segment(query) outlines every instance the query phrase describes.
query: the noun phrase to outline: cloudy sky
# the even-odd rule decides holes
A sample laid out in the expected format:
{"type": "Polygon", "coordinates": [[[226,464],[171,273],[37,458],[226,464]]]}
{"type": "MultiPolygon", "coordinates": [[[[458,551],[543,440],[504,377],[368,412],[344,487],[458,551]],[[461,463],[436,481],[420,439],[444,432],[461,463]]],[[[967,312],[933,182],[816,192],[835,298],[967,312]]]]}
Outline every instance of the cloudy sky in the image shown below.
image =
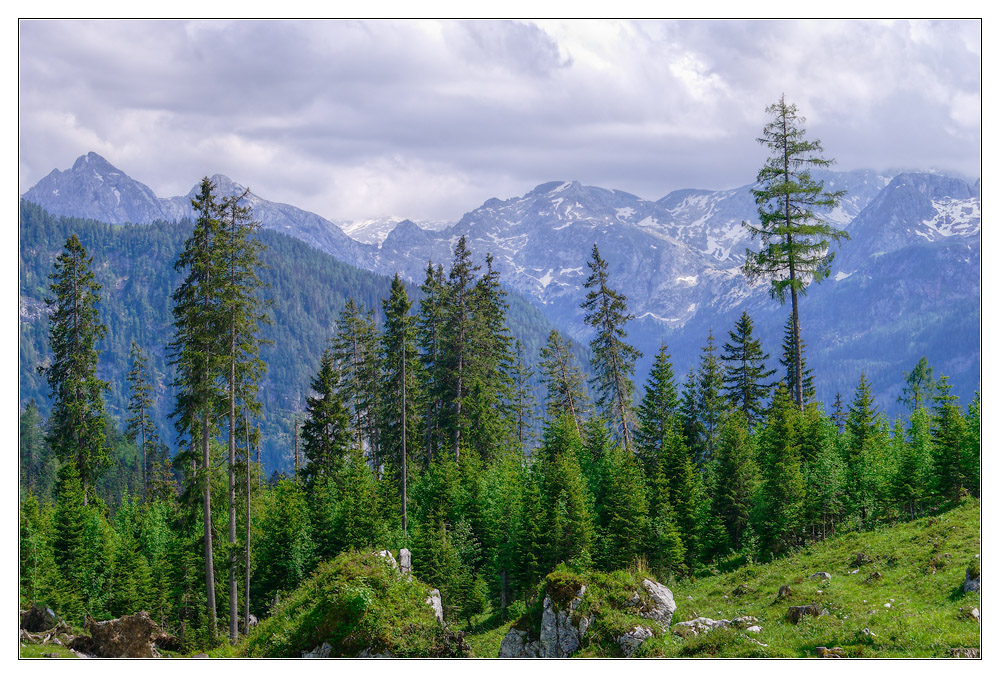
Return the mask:
{"type": "Polygon", "coordinates": [[[220,172],[249,187],[266,199],[294,204],[335,220],[385,216],[454,221],[489,198],[518,196],[548,180],[575,180],[656,199],[677,188],[730,188],[750,183],[767,154],[755,141],[767,119],[763,109],[783,94],[804,114],[809,138],[819,138],[839,169],[935,169],[980,176],[982,27],[978,21],[904,22],[848,21],[707,21],[619,22],[586,20],[525,22],[332,21],[328,22],[26,21],[19,22],[19,192],[23,192],[54,168],[67,169],[78,156],[93,150],[162,197],[185,194],[202,175],[220,172]]]}

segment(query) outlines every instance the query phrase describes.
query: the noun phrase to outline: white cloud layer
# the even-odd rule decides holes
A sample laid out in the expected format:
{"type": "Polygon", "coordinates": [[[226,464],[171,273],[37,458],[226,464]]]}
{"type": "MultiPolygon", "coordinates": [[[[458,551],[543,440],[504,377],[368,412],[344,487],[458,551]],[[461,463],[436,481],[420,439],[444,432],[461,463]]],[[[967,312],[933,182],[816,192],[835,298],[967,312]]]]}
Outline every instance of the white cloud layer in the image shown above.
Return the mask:
{"type": "Polygon", "coordinates": [[[54,168],[67,168],[81,154],[94,150],[162,196],[184,194],[202,175],[223,172],[268,199],[295,204],[336,220],[396,214],[416,219],[456,219],[488,198],[518,196],[542,181],[574,179],[655,199],[678,187],[727,188],[751,182],[767,153],[754,142],[765,122],[764,108],[783,93],[806,115],[809,138],[819,138],[840,169],[933,168],[979,177],[981,132],[981,24],[977,21],[897,22],[857,21],[540,21],[536,22],[324,21],[227,22],[133,21],[22,21],[19,25],[19,192],[23,192],[54,168]]]}

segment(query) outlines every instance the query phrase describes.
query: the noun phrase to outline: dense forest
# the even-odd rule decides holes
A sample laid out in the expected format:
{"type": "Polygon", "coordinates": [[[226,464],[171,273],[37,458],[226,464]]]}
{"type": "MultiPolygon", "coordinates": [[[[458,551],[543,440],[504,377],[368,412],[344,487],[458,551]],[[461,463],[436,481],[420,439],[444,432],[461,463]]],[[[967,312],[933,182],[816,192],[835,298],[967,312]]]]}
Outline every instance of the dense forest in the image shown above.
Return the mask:
{"type": "MultiPolygon", "coordinates": [[[[399,280],[358,279],[349,299],[292,298],[268,249],[294,246],[285,238],[261,232],[240,197],[219,198],[207,178],[194,202],[196,223],[131,228],[130,236],[148,262],[140,271],[101,286],[95,273],[115,270],[115,261],[93,257],[72,230],[112,237],[93,223],[50,219],[31,204],[20,205],[38,240],[21,243],[22,271],[46,243],[71,231],[47,278],[34,271],[21,283],[47,294],[47,333],[24,338],[19,359],[38,365],[53,404],[47,417],[30,401],[20,414],[20,605],[45,603],[73,624],[145,610],[190,649],[237,643],[254,619],[266,617],[314,571],[344,552],[411,549],[415,576],[439,588],[445,619],[464,623],[490,609],[505,617],[521,615],[552,570],[608,572],[639,565],[665,582],[694,577],[721,560],[766,560],[840,533],[915,519],[980,492],[980,400],[959,404],[945,377],[922,359],[912,370],[899,397],[909,415],[890,421],[876,409],[865,373],[858,374],[854,392],[827,404],[817,402],[798,317],[804,274],[818,281],[830,270],[827,248],[802,245],[782,231],[786,250],[771,248],[748,262],[747,274],[776,277],[775,299],[793,301],[783,346],[763,347],[746,312],[724,336],[707,335],[699,363],[682,377],[674,372],[669,346],[632,346],[624,327],[632,317],[596,246],[581,261],[590,271],[579,303],[592,330],[588,380],[573,344],[553,329],[541,345],[530,346],[514,338],[508,295],[490,258],[474,263],[463,237],[456,242],[452,261],[429,265],[419,290],[399,280]],[[290,402],[292,473],[265,475],[260,459],[261,423],[268,421],[263,393],[295,377],[268,360],[273,343],[297,341],[303,324],[320,324],[328,336],[304,402],[290,402]],[[146,341],[119,345],[117,330],[129,313],[150,328],[146,341]],[[152,405],[168,380],[174,396],[168,426],[152,405]],[[127,366],[124,384],[110,384],[99,377],[106,360],[127,366]],[[656,357],[641,390],[633,383],[636,361],[646,351],[656,357]],[[116,388],[124,408],[111,417],[104,402],[116,388]],[[166,289],[155,309],[136,290],[166,289]],[[164,343],[153,342],[164,315],[173,318],[164,343]],[[779,272],[790,251],[801,266],[779,272]],[[767,369],[773,352],[782,369],[767,369]]],[[[765,168],[761,180],[762,230],[784,218],[765,212],[789,177],[765,168]]],[[[838,197],[805,180],[803,210],[838,197]]],[[[295,256],[295,266],[311,266],[308,256],[295,256]]]]}

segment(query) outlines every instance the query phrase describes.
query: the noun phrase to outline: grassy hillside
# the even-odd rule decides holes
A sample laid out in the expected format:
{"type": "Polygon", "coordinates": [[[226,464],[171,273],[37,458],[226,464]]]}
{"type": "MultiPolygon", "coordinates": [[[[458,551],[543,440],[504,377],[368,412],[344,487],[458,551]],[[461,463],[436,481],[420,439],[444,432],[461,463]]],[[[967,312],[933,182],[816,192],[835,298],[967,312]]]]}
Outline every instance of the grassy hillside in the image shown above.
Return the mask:
{"type": "MultiPolygon", "coordinates": [[[[949,657],[953,648],[981,648],[980,624],[968,614],[973,608],[981,609],[980,593],[962,593],[966,569],[972,563],[978,564],[981,544],[979,500],[970,499],[957,508],[942,514],[865,533],[849,533],[830,539],[773,562],[735,565],[730,570],[689,581],[667,582],[678,606],[672,624],[702,617],[727,620],[746,615],[756,617],[762,629],[757,635],[730,629],[718,629],[685,639],[673,633],[647,640],[635,655],[641,657],[816,657],[818,646],[843,648],[846,657],[949,657]],[[806,617],[795,626],[785,619],[789,606],[817,603],[830,614],[818,617],[806,617]],[[791,595],[779,601],[777,592],[784,585],[791,587],[791,595]],[[833,575],[829,581],[809,578],[820,571],[833,575]]],[[[466,638],[477,656],[497,656],[502,639],[513,622],[503,624],[495,617],[482,620],[466,638]]],[[[590,634],[577,654],[585,656],[606,656],[617,648],[590,634]]],[[[589,583],[598,583],[602,577],[588,577],[589,583]]]]}

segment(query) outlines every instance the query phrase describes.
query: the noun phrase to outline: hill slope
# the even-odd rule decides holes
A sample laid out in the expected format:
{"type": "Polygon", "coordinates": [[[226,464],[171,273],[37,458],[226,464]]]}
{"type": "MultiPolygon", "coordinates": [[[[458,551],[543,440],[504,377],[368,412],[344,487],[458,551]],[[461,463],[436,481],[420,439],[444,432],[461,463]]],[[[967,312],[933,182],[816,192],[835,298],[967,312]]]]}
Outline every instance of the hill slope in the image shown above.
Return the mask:
{"type": "MultiPolygon", "coordinates": [[[[841,647],[847,657],[951,657],[953,648],[981,649],[980,626],[970,612],[981,607],[980,592],[963,593],[966,569],[971,564],[978,565],[981,548],[980,501],[972,499],[945,513],[868,532],[842,534],[770,563],[743,564],[725,572],[689,580],[667,582],[677,606],[669,633],[649,639],[639,647],[636,657],[816,657],[818,647],[841,647]],[[684,638],[676,632],[680,623],[700,617],[729,620],[749,614],[762,629],[756,634],[724,627],[684,638]],[[829,613],[818,617],[806,616],[796,625],[787,620],[788,607],[815,604],[829,613]],[[784,584],[791,588],[790,597],[778,599],[778,591],[784,584]],[[821,571],[833,576],[828,582],[811,576],[821,571]]],[[[497,656],[505,633],[514,623],[480,629],[467,637],[477,656],[497,656]]],[[[585,638],[577,656],[603,656],[617,652],[615,645],[598,634],[585,638]]],[[[603,575],[584,577],[589,587],[616,579],[603,575]]],[[[609,594],[597,590],[598,599],[609,594]]]]}

